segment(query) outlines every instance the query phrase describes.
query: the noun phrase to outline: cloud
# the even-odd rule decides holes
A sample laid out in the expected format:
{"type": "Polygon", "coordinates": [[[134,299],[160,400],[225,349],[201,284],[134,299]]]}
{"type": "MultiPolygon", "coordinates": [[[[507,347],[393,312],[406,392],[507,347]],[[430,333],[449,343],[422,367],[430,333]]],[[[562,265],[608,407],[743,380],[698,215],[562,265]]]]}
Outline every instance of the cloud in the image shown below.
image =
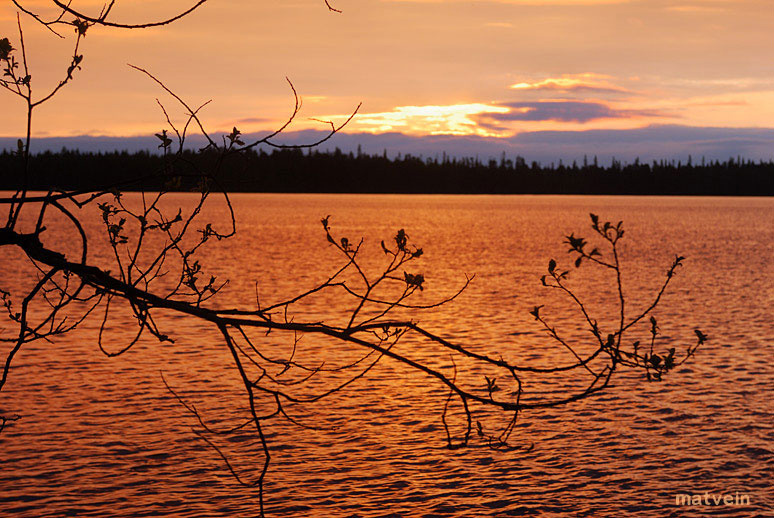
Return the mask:
{"type": "MultiPolygon", "coordinates": [[[[480,103],[470,104],[409,106],[399,106],[388,112],[370,113],[363,113],[358,115],[353,122],[353,126],[363,131],[379,133],[398,131],[413,134],[428,134],[473,135],[492,136],[491,132],[478,124],[477,117],[483,114],[506,114],[510,109],[506,107],[480,103]]],[[[338,117],[329,117],[333,119],[338,117]]]]}
{"type": "MultiPolygon", "coordinates": [[[[370,113],[361,113],[350,123],[348,131],[359,131],[378,134],[396,132],[413,135],[462,135],[488,137],[502,137],[512,135],[518,131],[542,129],[546,126],[525,125],[516,123],[535,123],[552,122],[553,128],[560,124],[582,124],[602,120],[618,120],[627,125],[631,120],[659,117],[676,117],[664,111],[649,109],[617,108],[600,101],[566,100],[546,100],[442,105],[398,106],[389,111],[370,113]]],[[[342,115],[322,116],[323,119],[340,120],[347,117],[342,115]]]]}
{"type": "MultiPolygon", "coordinates": [[[[686,161],[690,154],[697,163],[704,157],[708,160],[723,160],[738,156],[753,160],[771,160],[774,156],[771,144],[774,139],[774,128],[744,128],[700,127],[676,125],[652,125],[641,128],[629,129],[601,129],[572,131],[530,131],[507,137],[490,137],[459,135],[431,135],[417,136],[400,133],[375,134],[353,133],[339,133],[324,145],[320,150],[340,148],[345,152],[354,151],[359,145],[365,153],[380,154],[385,150],[389,156],[409,153],[416,156],[438,156],[444,153],[455,157],[478,156],[485,161],[490,158],[499,158],[504,151],[510,157],[517,155],[546,164],[560,160],[570,164],[574,159],[581,162],[585,154],[590,159],[597,154],[600,163],[609,164],[612,157],[625,162],[632,162],[637,158],[646,161],[666,159],[686,161]]],[[[304,143],[323,133],[319,132],[308,131],[287,134],[283,138],[285,143],[304,143]]]]}
{"type": "Polygon", "coordinates": [[[694,3],[693,4],[673,5],[666,6],[665,10],[679,13],[696,14],[721,13],[727,11],[727,7],[722,7],[715,5],[701,5],[694,3]]]}
{"type": "Polygon", "coordinates": [[[519,91],[549,91],[572,92],[595,93],[605,93],[628,94],[633,92],[609,82],[610,76],[591,73],[585,73],[583,74],[565,74],[555,78],[548,78],[538,81],[517,83],[510,85],[510,88],[519,91]]]}
{"type": "Polygon", "coordinates": [[[686,89],[694,92],[704,90],[721,90],[725,92],[742,91],[746,92],[761,91],[774,91],[774,78],[769,76],[759,77],[747,77],[704,78],[677,78],[673,79],[659,78],[660,85],[669,87],[686,89]]]}
{"type": "Polygon", "coordinates": [[[583,123],[603,119],[624,119],[646,117],[659,117],[669,115],[655,110],[631,109],[617,109],[600,102],[555,100],[546,101],[504,103],[500,105],[508,108],[508,112],[487,113],[480,116],[491,121],[507,122],[516,121],[550,121],[583,123]]]}
{"type": "Polygon", "coordinates": [[[261,124],[270,122],[274,122],[272,119],[259,117],[248,117],[246,118],[242,118],[235,121],[239,124],[261,124]]]}
{"type": "MultiPolygon", "coordinates": [[[[385,151],[390,156],[409,153],[416,156],[436,156],[445,153],[455,157],[478,156],[483,160],[500,157],[504,151],[509,157],[518,155],[547,164],[561,159],[566,163],[597,155],[601,164],[607,164],[613,156],[625,162],[632,162],[638,157],[645,161],[667,159],[686,160],[690,154],[697,163],[703,157],[709,160],[723,160],[738,156],[754,160],[771,160],[774,156],[771,144],[774,139],[774,128],[743,128],[697,127],[674,125],[653,125],[642,128],[618,130],[546,131],[532,131],[505,138],[458,135],[409,135],[397,132],[383,134],[365,133],[339,133],[317,149],[324,151],[339,148],[345,152],[354,151],[360,146],[365,153],[380,154],[385,151]]],[[[63,147],[85,151],[142,150],[157,152],[157,139],[150,137],[104,137],[82,136],[35,139],[35,152],[47,150],[57,151],[63,147]]],[[[282,134],[281,142],[288,144],[305,144],[318,139],[327,134],[323,131],[306,130],[282,134]]],[[[15,149],[16,138],[0,138],[0,149],[15,149]]],[[[190,135],[190,148],[205,144],[200,135],[190,135]]],[[[258,138],[266,134],[247,134],[245,139],[258,138]]]]}
{"type": "Polygon", "coordinates": [[[734,107],[749,106],[749,102],[741,100],[734,100],[724,101],[718,100],[720,101],[696,101],[685,103],[691,106],[714,107],[734,107]]]}

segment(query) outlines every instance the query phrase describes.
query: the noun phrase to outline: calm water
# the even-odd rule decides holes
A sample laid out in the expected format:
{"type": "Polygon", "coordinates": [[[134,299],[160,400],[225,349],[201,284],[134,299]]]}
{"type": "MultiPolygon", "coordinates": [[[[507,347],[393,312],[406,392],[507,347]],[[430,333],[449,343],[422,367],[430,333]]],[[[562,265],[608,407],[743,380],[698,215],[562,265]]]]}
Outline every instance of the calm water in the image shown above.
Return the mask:
{"type": "MultiPolygon", "coordinates": [[[[428,277],[423,300],[434,300],[454,291],[470,273],[477,275],[468,290],[449,306],[411,316],[423,326],[467,345],[522,362],[568,362],[568,353],[550,342],[527,313],[537,303],[566,337],[588,341],[572,309],[538,283],[549,258],[568,262],[563,236],[571,232],[589,235],[588,212],[625,224],[623,256],[630,303],[644,303],[676,252],[689,258],[657,313],[666,347],[692,344],[694,327],[701,327],[712,339],[691,362],[660,383],[646,383],[638,373],[623,372],[603,395],[558,409],[524,412],[513,436],[514,451],[494,452],[474,440],[469,449],[447,451],[440,418],[445,392],[430,379],[386,360],[342,393],[308,407],[289,407],[291,415],[319,430],[301,429],[279,419],[266,425],[274,457],[265,486],[268,516],[377,517],[493,516],[590,517],[774,516],[774,360],[774,199],[746,199],[617,197],[238,195],[233,198],[240,224],[238,239],[215,245],[201,261],[233,281],[221,295],[221,304],[253,307],[256,291],[265,303],[309,288],[332,273],[340,260],[326,242],[318,219],[330,213],[335,235],[365,239],[367,265],[376,265],[383,256],[378,245],[402,227],[426,253],[415,269],[428,277]],[[676,494],[749,495],[750,506],[675,506],[676,494]]],[[[256,516],[256,493],[235,483],[217,454],[191,432],[196,423],[161,384],[160,374],[217,427],[235,423],[247,413],[235,370],[216,333],[198,323],[160,316],[160,325],[176,339],[174,346],[144,342],[122,357],[106,359],[95,346],[93,320],[77,333],[52,343],[30,344],[20,353],[0,399],[0,413],[23,415],[0,435],[0,516],[197,517],[256,516]]],[[[608,283],[592,270],[582,270],[571,278],[603,323],[615,319],[608,283]]],[[[219,442],[246,479],[254,478],[262,458],[256,438],[247,431],[219,442]]],[[[306,337],[299,345],[298,359],[334,364],[356,357],[357,351],[306,337]]],[[[297,309],[296,318],[339,322],[351,305],[331,294],[297,309]]],[[[573,387],[574,379],[528,380],[527,390],[537,398],[573,387]]],[[[440,366],[447,359],[422,342],[408,340],[400,351],[440,366]]],[[[108,333],[118,347],[133,327],[125,309],[117,309],[108,333]]],[[[290,336],[255,336],[264,352],[287,353],[290,336]]],[[[1,288],[18,282],[14,257],[5,254],[1,288]]],[[[483,372],[461,369],[471,386],[483,385],[483,372]]],[[[484,414],[485,427],[505,423],[495,414],[484,414]]],[[[461,431],[460,411],[452,409],[451,422],[461,431]]],[[[315,382],[315,389],[335,382],[335,376],[315,382]]],[[[177,194],[172,201],[187,204],[191,199],[177,194]]]]}

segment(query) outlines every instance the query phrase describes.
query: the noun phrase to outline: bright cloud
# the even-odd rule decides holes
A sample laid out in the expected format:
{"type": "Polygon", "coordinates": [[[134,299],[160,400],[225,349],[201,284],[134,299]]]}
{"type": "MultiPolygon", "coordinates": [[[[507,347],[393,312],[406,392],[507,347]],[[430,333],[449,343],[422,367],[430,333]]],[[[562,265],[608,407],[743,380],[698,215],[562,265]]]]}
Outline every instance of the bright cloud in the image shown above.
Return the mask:
{"type": "Polygon", "coordinates": [[[581,127],[594,121],[617,120],[624,124],[637,124],[646,119],[674,119],[675,115],[663,110],[622,107],[617,107],[598,101],[552,100],[540,100],[532,102],[475,103],[439,106],[401,106],[385,112],[359,114],[353,121],[348,130],[375,133],[386,133],[397,132],[412,135],[472,135],[488,137],[512,135],[521,131],[542,127],[572,124],[581,127]]]}
{"type": "Polygon", "coordinates": [[[548,78],[537,81],[515,83],[510,86],[511,89],[522,91],[538,90],[563,91],[568,92],[579,91],[605,93],[629,93],[629,91],[612,83],[609,76],[591,73],[584,73],[582,74],[566,74],[553,78],[548,78]]]}
{"type": "Polygon", "coordinates": [[[479,103],[440,106],[399,106],[388,112],[372,113],[365,113],[360,115],[354,120],[353,128],[363,131],[376,133],[393,132],[400,132],[410,134],[431,134],[496,136],[498,133],[478,125],[475,117],[485,114],[509,113],[508,107],[479,103]]]}

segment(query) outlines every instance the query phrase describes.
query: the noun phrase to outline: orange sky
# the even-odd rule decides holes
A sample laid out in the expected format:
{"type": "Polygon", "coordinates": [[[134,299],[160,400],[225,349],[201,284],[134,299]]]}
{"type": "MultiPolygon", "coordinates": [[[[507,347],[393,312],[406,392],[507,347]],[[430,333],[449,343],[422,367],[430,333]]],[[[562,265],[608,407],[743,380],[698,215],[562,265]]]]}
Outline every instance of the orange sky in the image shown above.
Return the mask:
{"type": "MultiPolygon", "coordinates": [[[[290,77],[305,102],[296,129],[321,126],[310,118],[341,120],[362,100],[361,113],[348,128],[350,132],[508,136],[534,130],[629,129],[661,123],[705,127],[774,127],[774,11],[770,0],[630,0],[330,0],[343,14],[328,12],[323,0],[260,2],[211,0],[184,20],[162,28],[132,31],[94,27],[82,43],[83,69],[59,96],[36,113],[34,135],[144,135],[159,131],[166,124],[155,100],[158,96],[178,121],[183,113],[152,81],[126,66],[128,62],[148,69],[193,105],[212,99],[203,117],[211,131],[229,130],[235,124],[244,132],[267,129],[289,114],[293,101],[284,76],[290,77]]],[[[68,39],[60,40],[22,14],[34,89],[40,94],[55,84],[66,68],[73,37],[71,26],[61,28],[68,39]]],[[[119,0],[110,19],[130,22],[162,18],[191,4],[178,0],[119,0]]],[[[17,136],[24,131],[24,107],[9,93],[0,91],[0,136],[17,136]]],[[[0,34],[18,47],[15,7],[7,0],[0,6],[0,34]]],[[[47,17],[54,13],[48,0],[23,1],[23,5],[47,17]]],[[[101,4],[90,0],[73,0],[73,6],[95,14],[101,4]]]]}

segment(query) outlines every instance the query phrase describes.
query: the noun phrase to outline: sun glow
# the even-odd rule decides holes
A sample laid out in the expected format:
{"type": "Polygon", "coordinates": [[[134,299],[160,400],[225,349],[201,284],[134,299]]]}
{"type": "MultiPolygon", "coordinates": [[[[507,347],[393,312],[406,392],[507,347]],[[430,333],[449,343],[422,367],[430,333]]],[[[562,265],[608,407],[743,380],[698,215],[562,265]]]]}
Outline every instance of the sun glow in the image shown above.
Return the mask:
{"type": "Polygon", "coordinates": [[[370,113],[365,113],[357,117],[354,122],[354,126],[357,130],[374,133],[390,131],[402,132],[407,134],[499,136],[503,133],[483,127],[475,120],[476,116],[483,114],[508,113],[510,108],[481,103],[438,106],[434,105],[420,106],[399,106],[388,112],[370,113]]]}

